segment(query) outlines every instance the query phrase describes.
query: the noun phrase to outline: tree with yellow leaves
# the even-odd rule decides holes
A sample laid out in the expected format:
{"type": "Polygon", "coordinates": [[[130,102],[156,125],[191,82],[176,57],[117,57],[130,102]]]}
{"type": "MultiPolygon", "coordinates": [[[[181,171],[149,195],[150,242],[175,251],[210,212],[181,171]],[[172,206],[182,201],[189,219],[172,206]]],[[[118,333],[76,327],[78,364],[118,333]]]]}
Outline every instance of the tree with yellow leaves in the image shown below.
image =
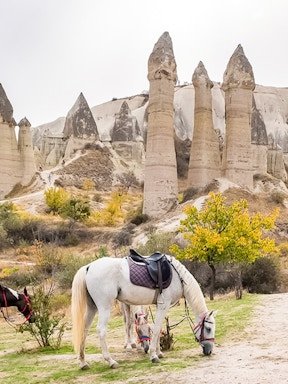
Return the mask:
{"type": "MultiPolygon", "coordinates": [[[[252,263],[261,256],[278,251],[274,240],[268,237],[266,232],[274,228],[278,213],[277,209],[268,215],[264,215],[259,213],[251,214],[248,211],[248,202],[244,199],[237,201],[230,205],[225,204],[225,197],[220,193],[210,193],[202,209],[200,210],[193,206],[187,206],[184,211],[186,215],[185,219],[181,220],[179,229],[187,243],[184,249],[175,244],[171,246],[171,250],[178,258],[183,259],[195,260],[207,263],[211,269],[211,282],[209,290],[210,300],[214,300],[214,295],[216,275],[216,265],[220,263],[229,263],[241,266],[252,263]]],[[[242,287],[241,272],[239,272],[239,276],[236,286],[236,298],[242,298],[242,287]]]]}

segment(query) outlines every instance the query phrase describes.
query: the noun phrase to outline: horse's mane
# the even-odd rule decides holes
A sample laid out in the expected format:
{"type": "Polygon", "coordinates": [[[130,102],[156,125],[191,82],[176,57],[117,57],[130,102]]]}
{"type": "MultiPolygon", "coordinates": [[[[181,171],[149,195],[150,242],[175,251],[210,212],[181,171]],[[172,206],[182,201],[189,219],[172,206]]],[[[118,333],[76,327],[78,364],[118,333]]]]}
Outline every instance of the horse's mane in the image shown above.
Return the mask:
{"type": "Polygon", "coordinates": [[[168,256],[170,257],[170,261],[172,265],[175,269],[179,276],[182,282],[183,282],[184,296],[194,313],[198,315],[205,313],[208,311],[205,300],[204,296],[198,282],[196,280],[192,274],[188,271],[186,267],[173,256],[168,256]]]}

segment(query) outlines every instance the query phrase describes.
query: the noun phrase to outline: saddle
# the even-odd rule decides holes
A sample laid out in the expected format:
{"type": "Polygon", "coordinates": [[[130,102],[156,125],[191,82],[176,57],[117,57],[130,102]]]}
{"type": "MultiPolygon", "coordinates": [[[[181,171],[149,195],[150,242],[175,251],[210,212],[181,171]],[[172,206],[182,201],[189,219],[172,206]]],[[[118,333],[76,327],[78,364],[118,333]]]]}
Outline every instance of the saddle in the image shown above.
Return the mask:
{"type": "Polygon", "coordinates": [[[170,285],[172,277],[172,270],[171,265],[167,258],[165,254],[161,254],[159,251],[149,256],[143,256],[139,254],[134,250],[130,248],[130,253],[129,257],[134,261],[141,264],[146,266],[148,272],[151,278],[155,284],[155,288],[158,288],[160,293],[162,292],[163,288],[167,288],[170,285]]]}

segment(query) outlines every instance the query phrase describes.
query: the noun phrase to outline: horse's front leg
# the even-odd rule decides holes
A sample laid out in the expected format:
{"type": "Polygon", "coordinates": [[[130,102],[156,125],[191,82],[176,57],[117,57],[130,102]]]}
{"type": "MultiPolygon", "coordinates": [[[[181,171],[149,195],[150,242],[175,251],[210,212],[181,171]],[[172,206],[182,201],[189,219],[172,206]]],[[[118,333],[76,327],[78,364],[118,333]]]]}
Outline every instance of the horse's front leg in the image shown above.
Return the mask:
{"type": "Polygon", "coordinates": [[[110,317],[110,308],[108,309],[102,309],[98,308],[99,313],[98,322],[97,328],[99,336],[100,344],[102,351],[103,358],[106,360],[111,368],[116,368],[118,367],[118,363],[114,360],[111,358],[106,342],[106,332],[108,321],[110,317]]]}
{"type": "Polygon", "coordinates": [[[125,347],[126,351],[130,351],[133,349],[131,348],[136,348],[136,344],[133,335],[133,323],[134,325],[133,316],[133,312],[131,309],[130,305],[122,303],[123,317],[124,315],[125,331],[126,335],[124,349],[125,347]]]}
{"type": "Polygon", "coordinates": [[[89,364],[86,362],[85,357],[85,344],[88,331],[91,325],[94,318],[96,312],[96,308],[88,307],[87,310],[85,320],[85,328],[79,350],[79,357],[78,355],[80,369],[85,370],[85,369],[89,369],[89,364]]]}
{"type": "Polygon", "coordinates": [[[162,324],[167,313],[169,308],[169,304],[158,304],[156,313],[155,322],[153,329],[153,333],[149,351],[150,355],[150,360],[154,363],[158,363],[161,361],[158,359],[164,356],[160,350],[160,334],[162,326],[162,324]]]}

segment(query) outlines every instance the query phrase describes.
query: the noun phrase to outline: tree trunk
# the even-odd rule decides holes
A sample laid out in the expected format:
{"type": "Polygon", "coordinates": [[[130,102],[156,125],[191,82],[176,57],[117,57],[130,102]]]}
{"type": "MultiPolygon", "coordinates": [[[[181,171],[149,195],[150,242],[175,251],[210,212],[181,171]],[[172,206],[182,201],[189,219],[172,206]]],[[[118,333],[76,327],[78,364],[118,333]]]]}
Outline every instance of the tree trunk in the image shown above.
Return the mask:
{"type": "Polygon", "coordinates": [[[236,278],[235,291],[235,295],[237,300],[242,299],[243,290],[242,279],[242,271],[241,267],[239,267],[236,272],[236,278]]]}
{"type": "Polygon", "coordinates": [[[211,277],[211,282],[209,288],[209,292],[210,300],[214,300],[215,283],[216,279],[216,269],[213,263],[208,263],[209,267],[210,267],[212,272],[211,277]]]}

